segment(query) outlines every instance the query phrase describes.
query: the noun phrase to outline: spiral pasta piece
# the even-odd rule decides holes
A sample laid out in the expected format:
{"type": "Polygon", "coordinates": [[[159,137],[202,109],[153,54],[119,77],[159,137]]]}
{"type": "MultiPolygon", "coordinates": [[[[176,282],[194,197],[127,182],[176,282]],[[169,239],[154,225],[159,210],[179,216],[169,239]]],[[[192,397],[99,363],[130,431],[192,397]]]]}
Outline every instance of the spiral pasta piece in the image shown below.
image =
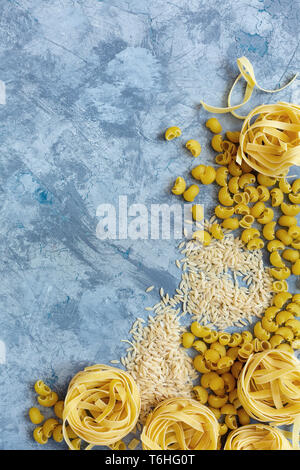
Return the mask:
{"type": "Polygon", "coordinates": [[[215,416],[208,407],[193,399],[179,398],[172,398],[164,401],[157,406],[153,412],[149,414],[142,432],[141,439],[144,450],[216,450],[218,445],[219,425],[215,416]]]}
{"type": "Polygon", "coordinates": [[[292,450],[292,446],[280,430],[271,426],[263,424],[250,424],[248,425],[242,426],[235,430],[231,431],[227,438],[226,442],[224,446],[224,450],[292,450]]]}
{"type": "Polygon", "coordinates": [[[272,422],[278,425],[289,424],[294,423],[300,416],[300,361],[290,353],[276,349],[269,349],[249,357],[238,380],[238,397],[244,409],[251,417],[263,422],[272,422]]]}
{"type": "Polygon", "coordinates": [[[101,364],[87,367],[74,376],[69,385],[67,394],[65,399],[63,415],[63,432],[64,438],[71,450],[76,450],[68,436],[66,429],[67,422],[72,430],[77,436],[90,444],[87,449],[91,448],[95,445],[103,445],[108,446],[115,443],[120,440],[132,430],[136,424],[140,412],[141,402],[139,390],[133,378],[127,373],[122,370],[101,364]]]}

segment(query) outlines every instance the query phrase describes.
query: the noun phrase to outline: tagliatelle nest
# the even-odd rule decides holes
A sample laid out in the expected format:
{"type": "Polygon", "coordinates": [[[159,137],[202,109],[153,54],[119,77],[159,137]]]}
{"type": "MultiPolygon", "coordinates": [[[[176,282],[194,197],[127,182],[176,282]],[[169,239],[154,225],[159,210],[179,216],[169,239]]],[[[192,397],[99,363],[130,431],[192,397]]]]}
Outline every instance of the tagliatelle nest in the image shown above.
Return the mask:
{"type": "Polygon", "coordinates": [[[242,159],[251,167],[263,174],[269,176],[281,176],[287,173],[290,165],[300,165],[300,106],[293,104],[281,102],[275,104],[259,106],[252,110],[246,118],[242,127],[240,135],[240,144],[237,155],[237,162],[241,163],[242,159]],[[255,116],[258,117],[252,122],[255,116]]]}
{"type": "Polygon", "coordinates": [[[235,430],[231,431],[227,438],[224,448],[224,450],[292,450],[292,446],[280,430],[265,424],[248,424],[250,425],[242,426],[235,430]]]}
{"type": "Polygon", "coordinates": [[[138,388],[132,377],[127,373],[119,369],[104,365],[96,365],[86,368],[80,372],[71,380],[65,400],[63,416],[63,430],[64,438],[69,445],[70,449],[75,450],[68,436],[66,429],[67,422],[76,435],[91,445],[86,448],[90,449],[95,445],[103,445],[108,446],[117,442],[129,433],[135,426],[140,412],[141,402],[138,388]]]}
{"type": "Polygon", "coordinates": [[[211,410],[206,406],[193,399],[175,398],[171,398],[160,403],[148,417],[142,432],[141,438],[144,450],[216,450],[218,445],[219,425],[216,418],[211,410]]]}

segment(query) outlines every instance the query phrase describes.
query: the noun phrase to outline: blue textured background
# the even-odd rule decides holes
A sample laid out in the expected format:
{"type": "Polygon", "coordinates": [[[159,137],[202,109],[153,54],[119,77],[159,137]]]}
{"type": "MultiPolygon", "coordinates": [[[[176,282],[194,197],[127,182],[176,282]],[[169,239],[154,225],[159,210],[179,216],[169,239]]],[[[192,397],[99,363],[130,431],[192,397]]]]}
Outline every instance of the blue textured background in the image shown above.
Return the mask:
{"type": "MultiPolygon", "coordinates": [[[[27,417],[28,408],[36,401],[32,386],[37,378],[42,378],[62,394],[71,376],[85,365],[117,358],[126,350],[119,339],[126,338],[134,317],[145,315],[144,307],[158,301],[157,289],[147,296],[143,290],[152,283],[173,294],[179,280],[179,273],[174,264],[177,254],[175,241],[127,240],[104,242],[96,238],[96,208],[101,203],[116,203],[119,195],[128,195],[129,202],[157,203],[171,201],[170,187],[177,174],[185,176],[195,163],[182,146],[189,137],[199,139],[203,147],[201,162],[213,162],[214,154],[209,145],[210,132],[203,126],[208,115],[198,107],[200,98],[217,105],[224,105],[229,88],[237,73],[236,58],[245,54],[253,63],[259,83],[268,88],[284,84],[299,68],[299,2],[287,0],[246,1],[156,0],[103,1],[89,0],[36,0],[8,1],[0,0],[0,78],[6,85],[6,105],[0,105],[0,270],[0,339],[6,345],[6,364],[0,364],[0,449],[36,449],[31,436],[33,427],[27,417]],[[174,123],[183,129],[183,139],[166,144],[161,137],[162,131],[174,123]]],[[[279,99],[300,103],[299,80],[277,96],[256,92],[250,106],[279,99]]],[[[202,189],[198,200],[205,203],[208,214],[216,202],[216,195],[202,189]]],[[[221,119],[224,129],[239,129],[240,122],[225,114],[221,119]]],[[[50,442],[46,448],[62,448],[50,442]]]]}

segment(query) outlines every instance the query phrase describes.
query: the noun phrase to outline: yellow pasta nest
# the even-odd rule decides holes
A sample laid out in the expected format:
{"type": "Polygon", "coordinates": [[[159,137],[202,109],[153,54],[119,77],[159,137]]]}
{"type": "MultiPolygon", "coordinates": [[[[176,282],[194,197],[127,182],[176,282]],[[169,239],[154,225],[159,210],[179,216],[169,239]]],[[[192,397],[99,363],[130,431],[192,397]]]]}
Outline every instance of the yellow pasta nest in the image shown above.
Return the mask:
{"type": "Polygon", "coordinates": [[[240,135],[240,144],[237,156],[237,164],[243,160],[251,167],[264,175],[271,176],[280,176],[292,165],[300,165],[300,106],[293,104],[280,102],[276,104],[258,106],[252,110],[246,118],[243,124],[240,135]],[[256,115],[257,116],[254,122],[252,122],[256,115]]]}
{"type": "Polygon", "coordinates": [[[271,426],[263,424],[250,424],[241,427],[235,430],[231,431],[227,438],[224,448],[224,450],[292,450],[292,446],[280,430],[271,426]]]}
{"type": "Polygon", "coordinates": [[[164,401],[158,405],[152,413],[147,418],[141,437],[143,448],[145,450],[216,450],[218,443],[219,426],[216,418],[211,410],[194,399],[176,398],[172,398],[164,401]]]}
{"type": "Polygon", "coordinates": [[[95,445],[103,445],[108,446],[115,443],[120,440],[132,430],[136,424],[140,412],[141,402],[139,391],[135,382],[129,374],[119,369],[104,365],[95,365],[86,368],[73,377],[69,385],[65,401],[63,416],[63,432],[64,438],[72,450],[76,450],[75,449],[67,434],[66,427],[68,423],[73,431],[76,435],[90,444],[87,449],[91,448],[95,445]]]}
{"type": "Polygon", "coordinates": [[[251,417],[263,422],[271,422],[281,425],[294,423],[300,415],[300,361],[294,356],[291,353],[276,349],[269,349],[249,357],[238,379],[238,397],[243,407],[251,417]]]}

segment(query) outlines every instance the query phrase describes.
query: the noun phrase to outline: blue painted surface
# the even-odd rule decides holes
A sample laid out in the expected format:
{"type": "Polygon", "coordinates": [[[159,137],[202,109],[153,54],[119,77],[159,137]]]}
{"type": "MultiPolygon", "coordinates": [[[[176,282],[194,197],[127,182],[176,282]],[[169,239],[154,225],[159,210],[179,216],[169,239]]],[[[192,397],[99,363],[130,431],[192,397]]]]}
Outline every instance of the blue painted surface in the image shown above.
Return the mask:
{"type": "MultiPolygon", "coordinates": [[[[299,37],[300,3],[283,0],[248,1],[154,0],[105,1],[87,0],[29,0],[10,2],[0,0],[0,79],[6,84],[6,105],[0,105],[0,257],[1,269],[0,296],[0,340],[6,344],[6,363],[0,365],[0,449],[36,449],[31,436],[33,427],[27,417],[28,408],[36,401],[32,385],[40,377],[63,394],[72,375],[87,364],[111,361],[125,352],[120,339],[127,337],[130,326],[137,316],[145,316],[144,307],[158,302],[157,289],[148,295],[143,291],[151,284],[162,286],[172,295],[180,277],[173,262],[178,256],[175,241],[152,240],[128,240],[102,241],[96,238],[96,207],[102,203],[117,203],[118,195],[127,195],[130,203],[171,203],[170,187],[177,174],[186,176],[194,163],[182,146],[189,137],[199,139],[202,145],[201,162],[213,162],[214,154],[209,145],[210,132],[204,126],[207,115],[198,106],[201,98],[212,104],[224,105],[229,87],[237,73],[235,58],[245,55],[252,61],[260,83],[268,89],[284,83],[300,66],[299,37]],[[166,143],[161,138],[162,131],[171,124],[178,124],[184,133],[181,141],[166,143]]],[[[256,92],[250,106],[279,99],[300,103],[299,78],[295,84],[277,96],[256,92]]],[[[199,201],[205,203],[208,215],[216,203],[215,189],[201,189],[199,201]]],[[[224,115],[220,119],[225,129],[236,129],[240,125],[232,116],[224,115]]],[[[61,445],[49,443],[46,448],[59,449],[61,445]]]]}

